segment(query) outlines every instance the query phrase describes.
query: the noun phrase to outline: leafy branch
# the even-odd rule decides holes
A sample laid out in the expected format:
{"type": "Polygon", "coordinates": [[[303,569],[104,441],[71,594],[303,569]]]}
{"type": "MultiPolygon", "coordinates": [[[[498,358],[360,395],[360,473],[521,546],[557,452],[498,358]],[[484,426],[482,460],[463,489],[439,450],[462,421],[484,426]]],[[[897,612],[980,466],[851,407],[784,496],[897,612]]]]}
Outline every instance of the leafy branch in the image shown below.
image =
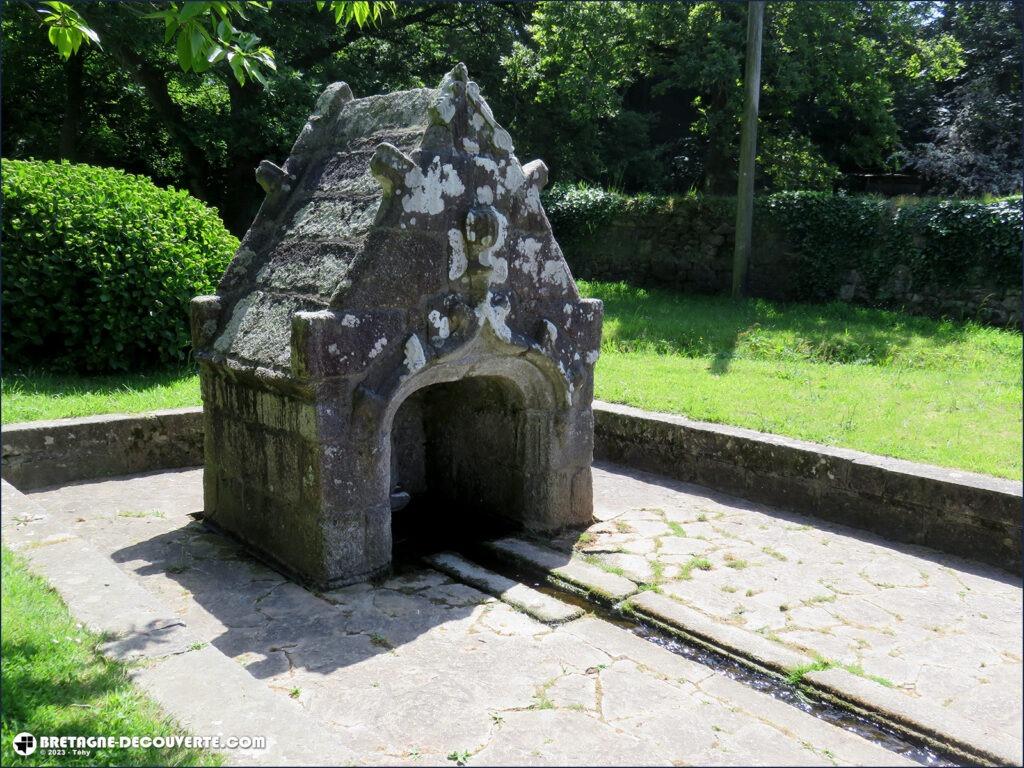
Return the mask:
{"type": "MultiPolygon", "coordinates": [[[[164,43],[173,44],[179,66],[185,72],[202,73],[224,62],[241,86],[253,79],[268,88],[272,74],[277,70],[274,51],[252,33],[239,29],[239,24],[249,21],[247,12],[267,13],[272,9],[272,2],[253,0],[187,0],[181,3],[175,2],[146,14],[144,18],[163,21],[165,28],[164,43]]],[[[37,10],[48,30],[48,38],[63,58],[68,59],[78,52],[83,42],[100,46],[100,36],[85,17],[70,3],[48,0],[37,10]]],[[[337,28],[344,29],[354,24],[361,29],[368,24],[378,24],[387,12],[393,15],[398,11],[396,3],[389,0],[324,0],[316,2],[317,11],[331,13],[337,28]]]]}

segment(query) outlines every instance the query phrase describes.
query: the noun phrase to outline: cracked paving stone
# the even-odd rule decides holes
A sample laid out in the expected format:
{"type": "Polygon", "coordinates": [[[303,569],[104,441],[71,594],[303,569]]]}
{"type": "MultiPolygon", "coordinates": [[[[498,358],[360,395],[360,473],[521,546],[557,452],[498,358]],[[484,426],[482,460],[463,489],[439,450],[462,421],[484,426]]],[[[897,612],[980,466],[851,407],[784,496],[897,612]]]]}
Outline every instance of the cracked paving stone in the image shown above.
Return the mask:
{"type": "MultiPolygon", "coordinates": [[[[469,752],[472,764],[888,764],[904,763],[899,756],[591,615],[550,627],[479,591],[428,569],[318,594],[291,583],[247,555],[235,542],[199,528],[188,514],[201,508],[201,471],[175,471],[47,490],[32,497],[187,625],[189,631],[289,706],[295,706],[368,764],[445,764],[451,752],[469,752]],[[154,525],[124,525],[101,516],[139,507],[139,499],[166,516],[154,525]]],[[[957,571],[955,560],[923,586],[882,589],[860,577],[863,564],[897,557],[900,569],[872,569],[874,577],[908,579],[917,557],[827,527],[829,546],[822,548],[811,522],[788,514],[781,522],[768,509],[688,486],[654,483],[620,469],[595,469],[597,506],[616,513],[605,529],[629,546],[650,550],[665,567],[685,564],[686,549],[717,552],[714,570],[668,584],[682,599],[720,611],[732,623],[736,604],[784,619],[778,600],[831,593],[823,584],[836,584],[836,601],[794,606],[792,620],[824,621],[822,611],[844,624],[834,636],[801,629],[803,641],[834,653],[851,647],[867,672],[914,682],[924,675],[948,708],[980,717],[1019,738],[1020,622],[1006,619],[1007,612],[1020,612],[1019,583],[957,571]],[[940,604],[948,624],[984,631],[971,635],[940,635],[926,628],[912,595],[923,595],[923,605],[940,604]],[[921,642],[926,657],[972,665],[966,678],[923,670],[915,655],[921,642]],[[763,525],[775,526],[771,545],[790,559],[783,563],[761,551],[763,525]],[[721,555],[730,551],[759,564],[741,571],[724,567],[721,555]],[[687,534],[703,530],[712,540],[704,542],[667,533],[666,521],[679,521],[687,534]],[[964,586],[954,605],[932,585],[953,580],[964,586]],[[712,525],[752,540],[749,545],[715,532],[712,525]],[[631,526],[632,534],[620,534],[614,521],[631,526]],[[977,645],[958,654],[962,643],[977,645]]],[[[568,563],[568,553],[554,555],[557,567],[568,563]]],[[[591,565],[583,575],[610,575],[591,565]]],[[[737,619],[750,629],[752,617],[745,612],[737,619]]]]}

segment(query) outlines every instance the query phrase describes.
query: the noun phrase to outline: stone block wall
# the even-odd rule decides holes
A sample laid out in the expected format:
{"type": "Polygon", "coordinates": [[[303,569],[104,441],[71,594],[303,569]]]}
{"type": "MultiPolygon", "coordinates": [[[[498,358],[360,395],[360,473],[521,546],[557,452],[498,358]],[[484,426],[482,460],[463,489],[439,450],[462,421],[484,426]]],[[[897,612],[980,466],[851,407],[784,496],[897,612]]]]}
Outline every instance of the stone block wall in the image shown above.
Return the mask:
{"type": "Polygon", "coordinates": [[[320,563],[320,517],[317,513],[320,476],[320,451],[313,404],[300,398],[238,382],[209,368],[201,378],[203,394],[205,455],[204,490],[208,520],[246,542],[259,542],[263,554],[291,570],[301,570],[308,564],[311,569],[320,563]]]}
{"type": "MultiPolygon", "coordinates": [[[[643,216],[612,218],[582,238],[564,238],[564,250],[575,278],[619,281],[698,293],[722,293],[730,291],[734,242],[734,223],[714,208],[708,208],[706,217],[681,210],[649,213],[643,216]]],[[[771,298],[786,299],[789,292],[785,284],[787,257],[774,233],[761,231],[751,260],[750,285],[752,294],[771,298]]]]}

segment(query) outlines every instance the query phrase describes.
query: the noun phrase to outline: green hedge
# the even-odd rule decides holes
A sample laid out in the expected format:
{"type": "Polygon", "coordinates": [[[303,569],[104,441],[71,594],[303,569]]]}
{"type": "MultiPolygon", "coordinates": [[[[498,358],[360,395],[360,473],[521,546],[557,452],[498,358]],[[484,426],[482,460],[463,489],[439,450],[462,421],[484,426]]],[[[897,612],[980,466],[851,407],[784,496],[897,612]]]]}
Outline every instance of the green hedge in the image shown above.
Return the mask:
{"type": "MultiPolygon", "coordinates": [[[[885,296],[897,265],[903,268],[903,281],[917,289],[939,293],[968,287],[1021,288],[1022,216],[1020,199],[992,202],[928,199],[897,201],[871,196],[848,196],[817,192],[788,192],[757,198],[752,264],[753,278],[773,287],[775,297],[793,300],[833,300],[852,270],[861,278],[860,298],[885,296]]],[[[577,276],[710,289],[725,289],[731,268],[735,207],[733,198],[629,196],[593,188],[555,184],[544,196],[545,209],[569,262],[577,276]]]]}
{"type": "Polygon", "coordinates": [[[63,163],[3,160],[3,354],[5,363],[17,366],[39,365],[83,371],[133,370],[185,361],[190,345],[187,310],[191,297],[213,291],[239,242],[224,227],[217,213],[183,191],[159,188],[148,179],[112,169],[63,163]]]}
{"type": "Polygon", "coordinates": [[[808,192],[804,193],[782,193],[766,198],[759,212],[765,226],[776,227],[796,259],[797,270],[794,276],[802,293],[812,297],[830,296],[840,276],[852,269],[859,271],[868,286],[880,286],[891,274],[895,265],[904,266],[916,286],[951,290],[967,286],[1021,286],[1022,216],[1020,200],[991,202],[924,199],[898,204],[881,198],[808,192]]]}

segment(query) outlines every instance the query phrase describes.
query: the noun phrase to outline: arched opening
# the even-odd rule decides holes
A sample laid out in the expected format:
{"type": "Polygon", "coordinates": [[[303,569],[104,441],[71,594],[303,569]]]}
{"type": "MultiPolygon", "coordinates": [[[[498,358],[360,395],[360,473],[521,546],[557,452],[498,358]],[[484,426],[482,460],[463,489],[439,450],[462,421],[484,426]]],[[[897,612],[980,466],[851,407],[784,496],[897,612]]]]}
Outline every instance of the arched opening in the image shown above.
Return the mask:
{"type": "Polygon", "coordinates": [[[480,376],[429,385],[410,394],[393,415],[390,437],[390,460],[393,557],[398,560],[445,548],[459,548],[489,536],[497,536],[520,527],[523,519],[524,489],[526,481],[524,427],[527,413],[521,392],[510,380],[497,376],[480,376]]]}

